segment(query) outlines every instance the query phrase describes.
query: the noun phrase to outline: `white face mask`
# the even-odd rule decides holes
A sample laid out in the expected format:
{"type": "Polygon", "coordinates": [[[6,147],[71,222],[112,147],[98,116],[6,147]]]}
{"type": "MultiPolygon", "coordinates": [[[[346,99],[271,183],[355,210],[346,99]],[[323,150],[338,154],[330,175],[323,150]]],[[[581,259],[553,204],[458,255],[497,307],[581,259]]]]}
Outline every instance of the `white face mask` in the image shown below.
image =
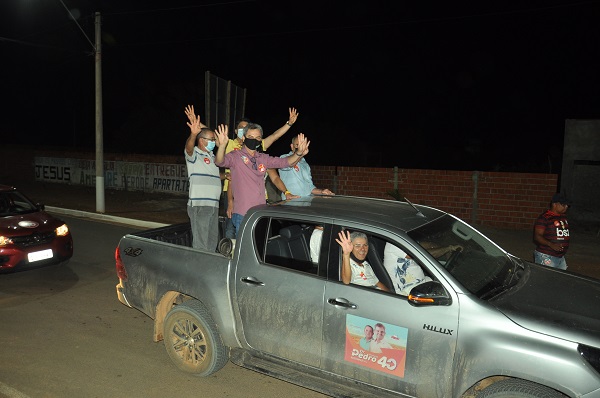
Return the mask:
{"type": "Polygon", "coordinates": [[[237,131],[237,135],[239,139],[243,139],[242,138],[244,134],[244,128],[238,128],[237,131]]]}

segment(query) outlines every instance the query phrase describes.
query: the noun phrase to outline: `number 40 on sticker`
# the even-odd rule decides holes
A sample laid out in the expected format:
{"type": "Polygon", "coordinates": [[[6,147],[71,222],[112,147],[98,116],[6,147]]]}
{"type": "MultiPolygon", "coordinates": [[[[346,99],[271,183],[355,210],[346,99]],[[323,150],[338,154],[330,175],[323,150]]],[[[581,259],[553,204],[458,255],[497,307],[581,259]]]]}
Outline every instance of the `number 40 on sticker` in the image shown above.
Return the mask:
{"type": "Polygon", "coordinates": [[[381,367],[387,369],[391,371],[395,370],[397,366],[397,361],[393,358],[388,358],[384,356],[382,356],[377,362],[381,367]]]}

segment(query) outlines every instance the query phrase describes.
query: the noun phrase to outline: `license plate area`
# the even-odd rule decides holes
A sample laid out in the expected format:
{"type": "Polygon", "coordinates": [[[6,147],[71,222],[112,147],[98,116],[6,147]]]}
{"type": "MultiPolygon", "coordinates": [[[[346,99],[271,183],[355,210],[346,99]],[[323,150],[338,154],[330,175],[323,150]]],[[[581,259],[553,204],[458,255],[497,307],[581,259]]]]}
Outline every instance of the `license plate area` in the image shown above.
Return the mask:
{"type": "Polygon", "coordinates": [[[52,249],[45,249],[47,250],[36,251],[38,252],[33,252],[28,254],[28,259],[29,263],[43,260],[48,259],[53,257],[53,254],[52,249]]]}

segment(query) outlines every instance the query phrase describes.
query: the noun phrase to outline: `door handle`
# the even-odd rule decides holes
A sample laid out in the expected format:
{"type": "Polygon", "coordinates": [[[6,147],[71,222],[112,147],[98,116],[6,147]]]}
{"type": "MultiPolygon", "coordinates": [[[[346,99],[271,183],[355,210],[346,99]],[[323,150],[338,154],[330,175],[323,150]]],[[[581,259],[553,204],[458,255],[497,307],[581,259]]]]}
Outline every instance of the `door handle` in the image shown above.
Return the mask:
{"type": "Polygon", "coordinates": [[[256,286],[264,286],[264,283],[253,277],[249,276],[247,277],[243,277],[239,280],[244,283],[256,286]]]}
{"type": "Polygon", "coordinates": [[[329,300],[328,298],[328,303],[335,306],[340,307],[353,309],[357,309],[358,307],[357,305],[344,298],[330,298],[329,300]]]}

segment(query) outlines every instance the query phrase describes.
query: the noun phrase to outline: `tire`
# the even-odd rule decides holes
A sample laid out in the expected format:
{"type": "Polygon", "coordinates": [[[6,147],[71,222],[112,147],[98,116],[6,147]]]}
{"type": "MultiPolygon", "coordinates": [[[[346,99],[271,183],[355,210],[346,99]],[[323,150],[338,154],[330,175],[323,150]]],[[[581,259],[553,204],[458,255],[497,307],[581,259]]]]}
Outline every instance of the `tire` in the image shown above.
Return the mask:
{"type": "Polygon", "coordinates": [[[220,370],[228,361],[228,348],[223,345],[221,338],[209,313],[203,305],[197,301],[190,300],[176,306],[168,313],[164,323],[164,344],[169,357],[180,370],[199,376],[207,376],[220,370]]]}
{"type": "Polygon", "coordinates": [[[221,254],[227,257],[231,257],[231,256],[233,249],[233,241],[228,238],[224,238],[219,241],[217,248],[219,249],[217,251],[221,254]]]}
{"type": "Polygon", "coordinates": [[[476,397],[479,398],[566,398],[566,396],[555,390],[542,385],[518,379],[503,379],[489,386],[481,391],[476,397]]]}

